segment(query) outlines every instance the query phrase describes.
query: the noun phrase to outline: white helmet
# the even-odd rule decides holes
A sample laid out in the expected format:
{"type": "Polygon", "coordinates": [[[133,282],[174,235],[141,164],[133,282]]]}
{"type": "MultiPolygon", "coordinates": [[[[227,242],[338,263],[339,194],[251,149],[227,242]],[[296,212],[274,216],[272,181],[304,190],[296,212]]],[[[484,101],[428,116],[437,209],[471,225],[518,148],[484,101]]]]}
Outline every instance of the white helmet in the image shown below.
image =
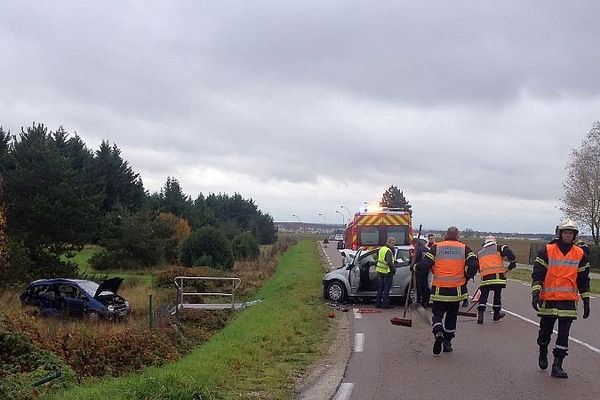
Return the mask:
{"type": "Polygon", "coordinates": [[[484,238],[484,246],[491,245],[496,243],[496,238],[494,236],[490,235],[484,238]]]}
{"type": "Polygon", "coordinates": [[[565,230],[570,230],[574,232],[574,235],[577,235],[579,231],[577,226],[574,221],[573,221],[569,219],[561,223],[557,228],[559,236],[561,232],[565,230]]]}

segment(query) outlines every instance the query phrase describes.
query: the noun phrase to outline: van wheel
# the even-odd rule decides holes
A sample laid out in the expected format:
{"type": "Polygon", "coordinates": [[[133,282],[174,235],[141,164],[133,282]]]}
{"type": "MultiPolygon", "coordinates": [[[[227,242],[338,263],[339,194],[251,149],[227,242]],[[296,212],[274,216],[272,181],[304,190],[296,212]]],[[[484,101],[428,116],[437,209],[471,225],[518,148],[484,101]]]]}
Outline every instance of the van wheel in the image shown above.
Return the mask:
{"type": "Polygon", "coordinates": [[[326,298],[334,302],[343,302],[346,297],[346,290],[344,286],[341,282],[337,281],[333,281],[328,284],[326,288],[326,298]]]}

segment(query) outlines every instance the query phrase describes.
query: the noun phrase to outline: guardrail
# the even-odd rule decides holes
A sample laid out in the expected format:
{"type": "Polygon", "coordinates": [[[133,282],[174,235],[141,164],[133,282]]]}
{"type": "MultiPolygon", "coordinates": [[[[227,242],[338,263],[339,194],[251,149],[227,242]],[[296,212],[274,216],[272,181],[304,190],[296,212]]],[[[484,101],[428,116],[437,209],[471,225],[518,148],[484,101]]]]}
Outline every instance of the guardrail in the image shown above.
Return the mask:
{"type": "Polygon", "coordinates": [[[175,285],[177,286],[177,300],[176,311],[186,308],[191,309],[224,309],[229,308],[233,309],[237,308],[241,308],[245,306],[245,304],[235,303],[235,292],[241,282],[241,278],[215,277],[200,277],[178,276],[174,278],[175,285]],[[187,281],[231,281],[231,291],[225,292],[186,292],[184,282],[187,281]],[[226,303],[185,302],[186,298],[191,297],[202,297],[205,296],[215,296],[230,297],[231,301],[226,303]]]}

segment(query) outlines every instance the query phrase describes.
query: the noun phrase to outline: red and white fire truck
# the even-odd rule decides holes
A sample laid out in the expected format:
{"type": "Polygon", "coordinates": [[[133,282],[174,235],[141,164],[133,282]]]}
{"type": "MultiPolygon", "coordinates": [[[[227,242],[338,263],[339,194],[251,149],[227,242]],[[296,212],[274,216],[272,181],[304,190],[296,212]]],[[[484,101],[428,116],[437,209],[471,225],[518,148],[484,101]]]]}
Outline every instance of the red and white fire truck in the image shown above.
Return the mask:
{"type": "Polygon", "coordinates": [[[355,214],[353,219],[346,228],[344,238],[346,248],[356,250],[360,247],[379,247],[384,245],[389,237],[394,237],[398,245],[410,245],[412,238],[412,220],[411,213],[403,209],[388,208],[382,207],[369,207],[355,214]]]}

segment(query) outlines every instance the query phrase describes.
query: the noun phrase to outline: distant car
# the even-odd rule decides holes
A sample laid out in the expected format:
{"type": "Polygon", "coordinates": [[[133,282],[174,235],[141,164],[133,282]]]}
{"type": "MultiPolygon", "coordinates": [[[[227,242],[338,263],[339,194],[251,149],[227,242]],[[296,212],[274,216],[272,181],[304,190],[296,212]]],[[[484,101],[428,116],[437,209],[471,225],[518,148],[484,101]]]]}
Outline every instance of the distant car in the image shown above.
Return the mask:
{"type": "Polygon", "coordinates": [[[334,238],[334,240],[339,241],[343,241],[344,239],[342,234],[336,234],[334,238]]]}
{"type": "Polygon", "coordinates": [[[20,296],[21,303],[25,306],[33,306],[39,309],[39,315],[46,316],[87,317],[93,319],[117,319],[127,317],[131,311],[129,303],[122,297],[116,294],[123,280],[122,278],[112,278],[104,281],[99,284],[92,281],[84,280],[55,278],[53,279],[42,279],[31,282],[20,296]]]}
{"type": "MultiPolygon", "coordinates": [[[[342,302],[350,298],[375,297],[377,292],[377,275],[375,270],[379,248],[367,249],[361,248],[353,254],[348,249],[341,252],[344,259],[342,266],[325,274],[322,280],[324,298],[334,302],[342,302]]],[[[412,246],[403,245],[395,247],[397,264],[389,297],[403,297],[407,295],[411,276],[409,268],[410,264],[412,246]]],[[[409,294],[413,299],[415,291],[414,290],[409,294]]]]}

